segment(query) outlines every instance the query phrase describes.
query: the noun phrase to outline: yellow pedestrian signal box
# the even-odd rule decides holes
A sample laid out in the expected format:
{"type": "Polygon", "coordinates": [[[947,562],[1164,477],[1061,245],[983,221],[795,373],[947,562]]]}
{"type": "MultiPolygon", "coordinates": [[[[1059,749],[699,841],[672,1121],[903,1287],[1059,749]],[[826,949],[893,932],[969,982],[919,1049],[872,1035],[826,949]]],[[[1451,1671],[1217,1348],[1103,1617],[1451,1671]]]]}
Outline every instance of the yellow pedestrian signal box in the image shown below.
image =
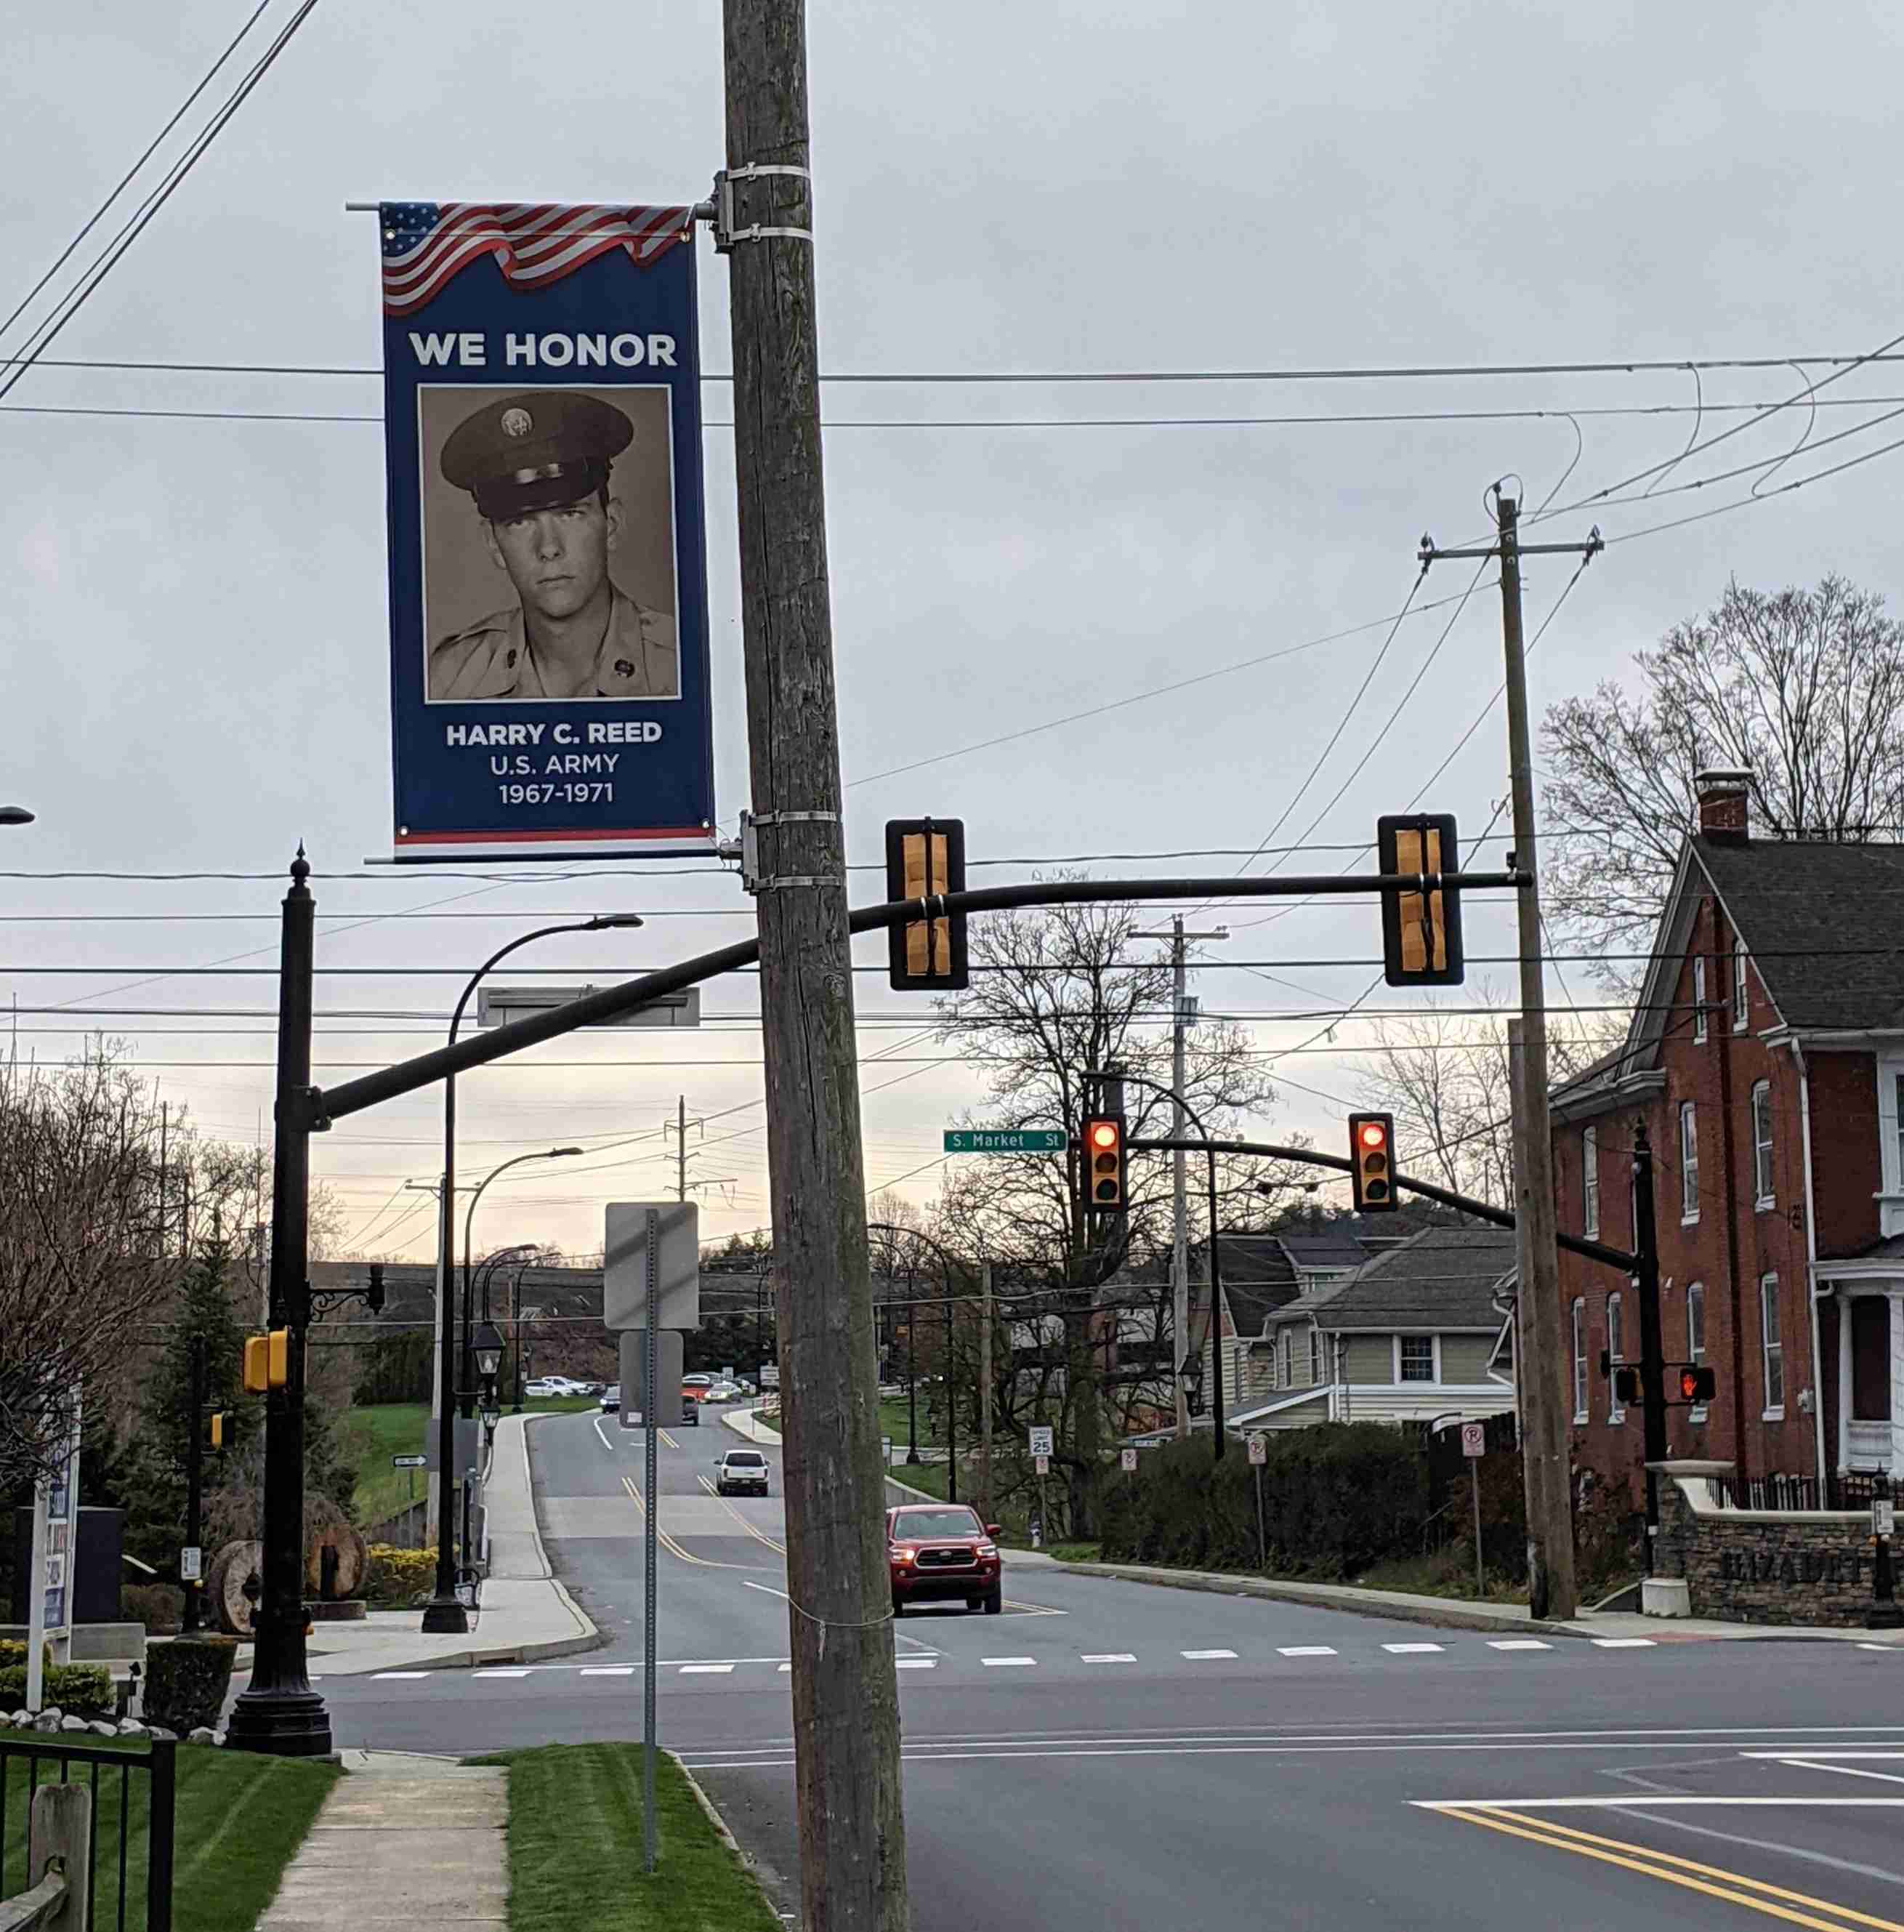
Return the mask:
{"type": "MultiPolygon", "coordinates": [[[[1457,985],[1464,982],[1465,972],[1459,890],[1435,884],[1423,890],[1385,890],[1381,895],[1385,980],[1390,986],[1457,985]]],[[[1456,821],[1451,814],[1407,814],[1378,818],[1378,868],[1384,875],[1409,874],[1432,880],[1442,874],[1459,872],[1456,821]]]]}
{"type": "Polygon", "coordinates": [[[213,1412],[208,1418],[206,1444],[212,1450],[221,1450],[225,1445],[225,1414],[221,1412],[213,1412]]]}
{"type": "Polygon", "coordinates": [[[1354,1208],[1358,1213],[1392,1211],[1396,1205],[1393,1184],[1393,1117],[1386,1113],[1353,1114],[1349,1117],[1352,1188],[1354,1208]]]}
{"type": "Polygon", "coordinates": [[[889,821],[886,828],[886,896],[889,902],[920,901],[922,916],[889,926],[889,983],[895,990],[964,991],[969,984],[967,919],[964,913],[933,912],[932,900],[966,890],[964,831],[962,820],[925,819],[889,821]]]}
{"type": "Polygon", "coordinates": [[[288,1381],[289,1330],[279,1330],[247,1337],[244,1345],[243,1384],[247,1393],[262,1394],[273,1388],[283,1388],[288,1381]]]}
{"type": "Polygon", "coordinates": [[[1122,1215],[1128,1209],[1126,1119],[1120,1114],[1099,1114],[1087,1116],[1083,1124],[1082,1142],[1086,1204],[1091,1214],[1122,1215]]]}

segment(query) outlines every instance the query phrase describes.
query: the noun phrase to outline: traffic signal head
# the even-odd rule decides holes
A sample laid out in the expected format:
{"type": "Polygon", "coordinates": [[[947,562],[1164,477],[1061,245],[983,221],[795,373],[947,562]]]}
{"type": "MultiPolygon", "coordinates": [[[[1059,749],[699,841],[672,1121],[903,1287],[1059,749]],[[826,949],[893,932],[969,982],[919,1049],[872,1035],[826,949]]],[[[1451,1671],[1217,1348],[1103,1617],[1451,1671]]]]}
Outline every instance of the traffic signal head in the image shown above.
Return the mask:
{"type": "Polygon", "coordinates": [[[1699,1365],[1688,1365],[1681,1369],[1678,1376],[1678,1390],[1681,1402],[1697,1406],[1712,1401],[1716,1392],[1716,1372],[1711,1367],[1699,1365]]]}
{"type": "Polygon", "coordinates": [[[889,983],[895,990],[958,991],[969,986],[966,916],[957,912],[930,916],[931,899],[966,890],[964,826],[961,820],[927,819],[888,821],[886,830],[886,896],[889,902],[927,901],[923,916],[889,926],[889,983]]]}
{"type": "Polygon", "coordinates": [[[225,1415],[223,1412],[214,1411],[208,1416],[206,1436],[206,1446],[214,1450],[221,1450],[225,1445],[224,1438],[225,1415]]]}
{"type": "Polygon", "coordinates": [[[1393,1117],[1387,1113],[1352,1114],[1349,1118],[1354,1205],[1357,1212],[1392,1211],[1396,1205],[1393,1184],[1393,1117]]]}
{"type": "Polygon", "coordinates": [[[244,1343],[243,1384],[247,1392],[258,1394],[285,1386],[288,1380],[289,1330],[280,1330],[247,1337],[244,1343]]]}
{"type": "Polygon", "coordinates": [[[1100,1113],[1085,1117],[1081,1137],[1086,1204],[1090,1213],[1121,1215],[1128,1210],[1126,1121],[1122,1115],[1100,1113]]]}
{"type": "MultiPolygon", "coordinates": [[[[1385,977],[1390,986],[1460,985],[1465,976],[1459,890],[1437,884],[1426,890],[1387,890],[1381,893],[1385,977]]],[[[1378,820],[1378,864],[1381,874],[1433,877],[1458,870],[1456,821],[1451,814],[1410,814],[1381,817],[1378,820]]]]}

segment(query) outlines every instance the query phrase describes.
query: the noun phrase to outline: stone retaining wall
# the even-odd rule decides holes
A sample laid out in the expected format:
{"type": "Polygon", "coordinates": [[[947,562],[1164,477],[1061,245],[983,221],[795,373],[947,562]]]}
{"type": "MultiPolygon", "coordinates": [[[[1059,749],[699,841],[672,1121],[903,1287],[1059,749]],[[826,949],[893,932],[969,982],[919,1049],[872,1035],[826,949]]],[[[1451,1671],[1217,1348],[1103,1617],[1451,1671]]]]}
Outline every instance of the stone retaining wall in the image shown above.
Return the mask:
{"type": "Polygon", "coordinates": [[[1671,1462],[1651,1466],[1659,1474],[1660,1498],[1660,1574],[1686,1580],[1693,1616],[1751,1623],[1864,1626],[1873,1600],[1873,1549],[1868,1512],[1753,1512],[1723,1507],[1712,1478],[1730,1474],[1730,1463],[1671,1462]]]}

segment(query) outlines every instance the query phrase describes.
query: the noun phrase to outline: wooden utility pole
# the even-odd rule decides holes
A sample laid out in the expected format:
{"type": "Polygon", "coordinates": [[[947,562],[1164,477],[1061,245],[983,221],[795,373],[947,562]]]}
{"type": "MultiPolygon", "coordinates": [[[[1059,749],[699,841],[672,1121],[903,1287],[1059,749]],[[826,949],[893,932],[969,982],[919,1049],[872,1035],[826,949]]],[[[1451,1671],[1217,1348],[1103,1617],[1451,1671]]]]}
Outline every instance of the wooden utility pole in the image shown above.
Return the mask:
{"type": "Polygon", "coordinates": [[[1442,558],[1498,559],[1502,596],[1514,868],[1525,879],[1516,892],[1521,1016],[1510,1025],[1517,1264],[1517,1384],[1528,1526],[1530,1608],[1535,1618],[1571,1618],[1577,1613],[1568,1433],[1571,1401],[1564,1401],[1569,1365],[1561,1334],[1555,1201],[1549,1109],[1543,928],[1539,902],[1535,805],[1525,662],[1520,560],[1524,554],[1596,555],[1603,545],[1597,527],[1585,544],[1520,544],[1518,501],[1495,486],[1498,541],[1488,548],[1439,550],[1425,536],[1419,553],[1424,567],[1442,558]]]}
{"type": "MultiPolygon", "coordinates": [[[[1577,1615],[1568,1441],[1569,1412],[1564,1403],[1556,1214],[1549,1110],[1543,933],[1537,882],[1517,892],[1521,1019],[1520,1085],[1510,1095],[1517,1144],[1516,1225],[1522,1336],[1527,1350],[1518,1375],[1528,1526],[1530,1606],[1533,1616],[1567,1620],[1577,1615]]],[[[1537,879],[1536,818],[1525,674],[1517,501],[1497,490],[1515,866],[1537,879]]]]}
{"type": "Polygon", "coordinates": [[[738,510],[751,783],[759,855],[757,898],[780,1363],[802,1922],[808,1932],[907,1932],[908,1915],[893,1632],[883,1524],[876,1345],[868,1254],[820,430],[803,0],[725,0],[724,28],[727,167],[718,184],[717,241],[730,260],[738,510]]]}

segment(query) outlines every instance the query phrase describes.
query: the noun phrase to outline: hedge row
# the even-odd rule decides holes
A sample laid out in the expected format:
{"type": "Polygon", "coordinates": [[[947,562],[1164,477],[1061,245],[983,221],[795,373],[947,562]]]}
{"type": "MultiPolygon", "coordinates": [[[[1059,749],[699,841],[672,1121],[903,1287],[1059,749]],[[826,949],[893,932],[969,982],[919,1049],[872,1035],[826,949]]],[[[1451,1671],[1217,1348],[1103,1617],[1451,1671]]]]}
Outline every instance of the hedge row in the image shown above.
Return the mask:
{"type": "Polygon", "coordinates": [[[187,1636],[148,1647],[142,1706],[147,1721],[163,1726],[183,1737],[196,1728],[217,1728],[232,1677],[237,1641],[229,1636],[187,1636]]]}
{"type": "Polygon", "coordinates": [[[379,1544],[369,1545],[367,1570],[360,1594],[374,1608],[409,1608],[433,1594],[437,1557],[436,1548],[406,1549],[379,1544]]]}
{"type": "MultiPolygon", "coordinates": [[[[73,1664],[46,1667],[43,1674],[41,1708],[56,1708],[64,1714],[85,1718],[110,1718],[116,1714],[116,1694],[109,1669],[100,1664],[73,1664]]],[[[12,1712],[26,1708],[27,1670],[24,1664],[0,1668],[0,1711],[12,1712]]]]}
{"type": "MultiPolygon", "coordinates": [[[[1277,1574],[1334,1579],[1354,1576],[1382,1558],[1418,1554],[1430,1507],[1426,1459],[1400,1430],[1370,1423],[1320,1426],[1268,1436],[1268,1462],[1261,1472],[1268,1570],[1277,1574]]],[[[1219,1465],[1209,1438],[1194,1438],[1142,1452],[1135,1474],[1109,1473],[1102,1494],[1103,1558],[1190,1568],[1256,1571],[1260,1568],[1255,1477],[1242,1444],[1230,1443],[1219,1465]]]]}

